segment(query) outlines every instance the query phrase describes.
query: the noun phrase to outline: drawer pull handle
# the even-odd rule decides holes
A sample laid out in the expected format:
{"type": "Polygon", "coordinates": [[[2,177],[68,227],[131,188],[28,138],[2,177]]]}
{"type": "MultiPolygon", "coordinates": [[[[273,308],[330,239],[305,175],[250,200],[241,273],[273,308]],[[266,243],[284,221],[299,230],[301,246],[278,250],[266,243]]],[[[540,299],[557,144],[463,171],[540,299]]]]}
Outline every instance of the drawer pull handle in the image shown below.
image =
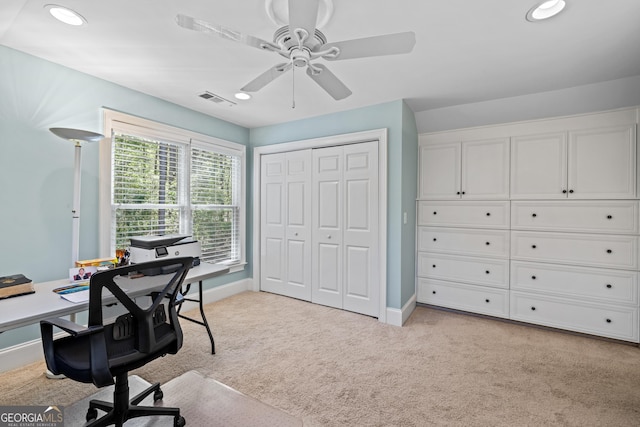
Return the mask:
{"type": "Polygon", "coordinates": [[[531,276],[532,281],[533,280],[536,280],[536,276],[534,275],[535,276],[531,276]]]}
{"type": "Polygon", "coordinates": [[[487,303],[490,303],[490,300],[489,299],[485,299],[486,304],[487,303]]]}
{"type": "Polygon", "coordinates": [[[537,217],[537,215],[538,214],[534,213],[533,212],[532,217],[537,217]]]}
{"type": "Polygon", "coordinates": [[[608,318],[606,320],[607,323],[612,323],[612,320],[608,318]]]}
{"type": "Polygon", "coordinates": [[[607,252],[609,254],[613,253],[612,252],[612,250],[611,249],[607,249],[606,253],[607,252]]]}
{"type": "Polygon", "coordinates": [[[432,265],[433,268],[437,268],[436,267],[435,263],[434,265],[432,265]]]}
{"type": "Polygon", "coordinates": [[[434,243],[436,240],[437,242],[437,238],[433,238],[434,243]]]}
{"type": "Polygon", "coordinates": [[[613,288],[612,287],[612,285],[610,284],[606,284],[606,287],[609,289],[613,288]]]}
{"type": "Polygon", "coordinates": [[[487,247],[489,244],[490,246],[490,242],[486,242],[487,247]]]}
{"type": "Polygon", "coordinates": [[[486,274],[490,274],[490,271],[488,270],[485,271],[486,274]]]}
{"type": "Polygon", "coordinates": [[[431,292],[433,293],[431,294],[434,294],[435,296],[436,292],[435,290],[431,292]]]}
{"type": "Polygon", "coordinates": [[[434,210],[433,215],[437,215],[437,211],[435,211],[434,210]]]}
{"type": "Polygon", "coordinates": [[[530,246],[533,248],[531,249],[536,249],[537,246],[535,245],[530,246]]]}
{"type": "Polygon", "coordinates": [[[488,212],[487,211],[486,216],[491,216],[491,214],[492,213],[488,212]]]}
{"type": "Polygon", "coordinates": [[[607,215],[607,219],[612,219],[612,215],[607,215]]]}
{"type": "Polygon", "coordinates": [[[536,309],[535,305],[534,307],[533,305],[531,308],[532,311],[535,311],[536,309]]]}

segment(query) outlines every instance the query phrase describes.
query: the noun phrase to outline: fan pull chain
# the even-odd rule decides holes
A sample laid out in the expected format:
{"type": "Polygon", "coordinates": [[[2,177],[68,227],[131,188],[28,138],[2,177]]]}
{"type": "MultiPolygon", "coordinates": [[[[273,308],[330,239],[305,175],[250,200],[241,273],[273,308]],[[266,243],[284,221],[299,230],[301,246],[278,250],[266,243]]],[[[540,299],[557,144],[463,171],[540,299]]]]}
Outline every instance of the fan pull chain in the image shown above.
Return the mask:
{"type": "Polygon", "coordinates": [[[292,109],[295,109],[295,68],[296,68],[295,64],[292,68],[292,109]]]}

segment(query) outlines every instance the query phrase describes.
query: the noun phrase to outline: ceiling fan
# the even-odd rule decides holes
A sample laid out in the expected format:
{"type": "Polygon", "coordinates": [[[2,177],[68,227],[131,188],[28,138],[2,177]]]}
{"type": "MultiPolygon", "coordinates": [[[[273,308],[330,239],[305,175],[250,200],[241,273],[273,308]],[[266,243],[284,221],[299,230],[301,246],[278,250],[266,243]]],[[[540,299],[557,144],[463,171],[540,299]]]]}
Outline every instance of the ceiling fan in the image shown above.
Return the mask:
{"type": "Polygon", "coordinates": [[[415,44],[415,32],[406,32],[328,43],[324,34],[316,28],[319,0],[288,0],[289,14],[289,23],[274,32],[273,43],[220,25],[207,22],[179,13],[176,18],[177,24],[184,28],[214,35],[260,49],[274,52],[289,60],[275,65],[240,89],[245,92],[256,92],[294,67],[301,68],[306,66],[306,74],[337,101],[346,98],[353,93],[325,65],[311,62],[320,58],[330,61],[407,53],[411,52],[415,44]]]}

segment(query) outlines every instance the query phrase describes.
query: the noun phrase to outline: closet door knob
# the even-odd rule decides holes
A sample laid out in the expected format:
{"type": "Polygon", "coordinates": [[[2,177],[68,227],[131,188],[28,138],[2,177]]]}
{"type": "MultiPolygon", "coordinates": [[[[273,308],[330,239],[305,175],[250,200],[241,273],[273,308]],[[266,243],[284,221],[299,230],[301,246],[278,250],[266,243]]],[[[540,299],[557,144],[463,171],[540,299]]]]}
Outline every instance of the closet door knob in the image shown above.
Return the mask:
{"type": "Polygon", "coordinates": [[[612,215],[607,215],[607,219],[612,219],[612,215]]]}
{"type": "Polygon", "coordinates": [[[297,236],[298,236],[298,232],[295,232],[294,235],[297,236]]]}
{"type": "Polygon", "coordinates": [[[606,288],[611,289],[612,287],[612,285],[610,284],[606,284],[606,288]]]}
{"type": "Polygon", "coordinates": [[[534,213],[533,212],[532,217],[537,217],[537,215],[538,214],[534,213]]]}
{"type": "Polygon", "coordinates": [[[330,234],[326,236],[328,237],[326,238],[331,239],[331,235],[330,234]]]}

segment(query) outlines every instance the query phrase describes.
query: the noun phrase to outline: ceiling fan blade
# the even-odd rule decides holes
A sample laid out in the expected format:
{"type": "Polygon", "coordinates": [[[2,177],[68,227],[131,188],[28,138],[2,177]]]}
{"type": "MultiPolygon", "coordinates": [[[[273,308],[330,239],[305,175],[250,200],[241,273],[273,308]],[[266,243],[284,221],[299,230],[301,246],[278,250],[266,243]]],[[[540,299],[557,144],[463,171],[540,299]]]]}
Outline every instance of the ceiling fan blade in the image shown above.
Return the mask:
{"type": "Polygon", "coordinates": [[[192,30],[219,36],[223,38],[245,44],[260,49],[265,49],[265,46],[279,51],[281,49],[276,45],[256,37],[244,34],[232,29],[197,19],[186,15],[178,14],[176,17],[176,21],[178,25],[184,28],[192,30]]]}
{"type": "Polygon", "coordinates": [[[259,90],[274,80],[278,77],[286,73],[292,67],[292,63],[283,63],[275,66],[269,69],[265,72],[241,88],[241,91],[248,92],[254,92],[259,90]]]}
{"type": "Polygon", "coordinates": [[[335,56],[329,55],[323,57],[328,60],[339,60],[388,55],[401,54],[411,52],[416,42],[414,31],[369,37],[338,42],[328,43],[316,49],[324,51],[336,47],[340,50],[339,54],[335,56]]]}
{"type": "Polygon", "coordinates": [[[304,29],[308,35],[307,40],[313,42],[315,33],[318,10],[319,4],[319,0],[288,0],[289,14],[289,31],[292,36],[296,29],[304,29]]]}
{"type": "Polygon", "coordinates": [[[340,100],[346,98],[353,93],[330,71],[322,64],[313,64],[313,66],[307,67],[306,73],[320,86],[336,100],[340,100]]]}

